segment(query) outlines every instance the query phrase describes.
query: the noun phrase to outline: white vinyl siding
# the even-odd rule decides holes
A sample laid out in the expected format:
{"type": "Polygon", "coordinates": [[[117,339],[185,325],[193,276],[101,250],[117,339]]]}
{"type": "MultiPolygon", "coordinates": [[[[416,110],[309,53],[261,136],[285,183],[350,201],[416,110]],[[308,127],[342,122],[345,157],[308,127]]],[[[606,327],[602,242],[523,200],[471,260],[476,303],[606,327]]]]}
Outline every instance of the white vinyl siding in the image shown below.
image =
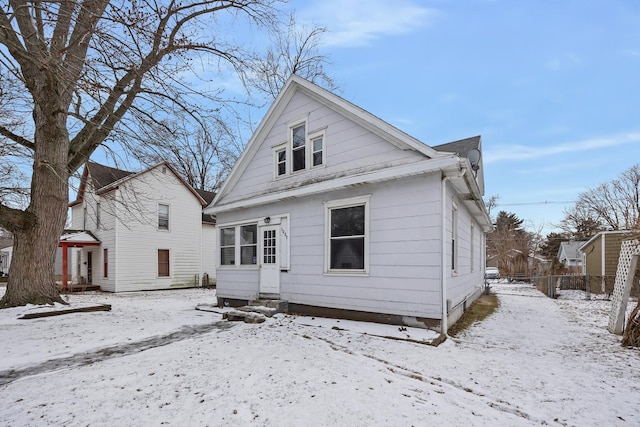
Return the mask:
{"type": "MultiPolygon", "coordinates": [[[[289,172],[285,175],[277,177],[278,188],[288,188],[299,187],[302,183],[311,178],[316,182],[334,179],[336,175],[347,176],[351,170],[361,172],[381,169],[392,166],[411,163],[424,160],[424,156],[410,150],[400,150],[377,135],[302,93],[296,93],[251,160],[251,164],[238,179],[231,192],[223,196],[219,202],[224,203],[253,197],[274,191],[274,176],[275,164],[274,147],[280,147],[284,141],[290,141],[291,126],[301,123],[300,112],[306,112],[306,127],[308,134],[307,139],[323,135],[323,167],[315,167],[294,173],[289,172]]],[[[287,156],[288,167],[292,170],[291,159],[288,151],[287,156]]]]}
{"type": "Polygon", "coordinates": [[[115,292],[190,287],[198,285],[201,272],[201,260],[202,206],[198,200],[169,169],[164,174],[161,167],[147,172],[138,178],[125,182],[118,191],[118,219],[115,232],[117,245],[111,252],[115,252],[117,285],[113,288],[115,292]],[[170,277],[158,277],[158,249],[170,250],[170,277]],[[158,229],[158,205],[170,206],[169,219],[170,232],[158,229]]]}
{"type": "MultiPolygon", "coordinates": [[[[439,200],[433,198],[434,191],[439,195],[440,175],[435,174],[388,183],[372,184],[357,188],[283,201],[263,206],[218,214],[218,222],[238,223],[280,212],[290,212],[287,237],[289,242],[290,267],[287,274],[281,275],[280,297],[292,303],[365,311],[437,318],[439,314],[441,240],[439,200]],[[368,210],[368,272],[326,273],[327,204],[334,201],[352,200],[357,203],[358,198],[369,195],[368,210]]],[[[259,270],[230,269],[223,267],[217,271],[217,294],[222,298],[252,299],[259,293],[259,270]]]]}
{"type": "Polygon", "coordinates": [[[158,204],[158,230],[164,230],[169,231],[170,210],[170,206],[167,204],[158,204]]]}
{"type": "Polygon", "coordinates": [[[221,266],[255,266],[257,262],[257,224],[246,224],[229,226],[225,225],[220,225],[220,256],[219,260],[221,266]]]}
{"type": "Polygon", "coordinates": [[[325,271],[335,273],[366,273],[368,269],[368,239],[367,235],[368,225],[368,206],[369,196],[333,201],[326,204],[325,224],[327,228],[326,232],[327,238],[325,260],[325,271]]]}

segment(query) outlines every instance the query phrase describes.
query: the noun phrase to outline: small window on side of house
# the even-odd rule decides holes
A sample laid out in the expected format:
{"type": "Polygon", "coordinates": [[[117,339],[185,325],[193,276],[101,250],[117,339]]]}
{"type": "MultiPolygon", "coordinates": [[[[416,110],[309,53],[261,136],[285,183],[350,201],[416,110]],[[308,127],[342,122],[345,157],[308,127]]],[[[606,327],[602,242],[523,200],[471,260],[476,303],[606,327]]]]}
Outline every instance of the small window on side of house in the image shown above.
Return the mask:
{"type": "Polygon", "coordinates": [[[108,250],[109,249],[105,248],[103,250],[103,276],[104,278],[108,278],[108,250]]]}
{"type": "Polygon", "coordinates": [[[158,277],[170,277],[170,251],[167,249],[158,249],[158,277]]]}
{"type": "Polygon", "coordinates": [[[101,228],[101,206],[100,202],[97,202],[96,207],[96,228],[99,229],[101,228]]]}
{"type": "Polygon", "coordinates": [[[169,205],[165,204],[158,204],[158,229],[161,230],[169,230],[169,205]]]}

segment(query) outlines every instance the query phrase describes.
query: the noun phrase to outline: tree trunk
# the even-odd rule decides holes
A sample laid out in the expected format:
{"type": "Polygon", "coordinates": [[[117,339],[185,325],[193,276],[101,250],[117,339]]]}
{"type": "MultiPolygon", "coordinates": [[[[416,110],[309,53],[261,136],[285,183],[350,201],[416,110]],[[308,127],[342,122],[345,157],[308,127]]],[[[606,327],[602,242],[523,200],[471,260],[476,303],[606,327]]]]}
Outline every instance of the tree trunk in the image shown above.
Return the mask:
{"type": "Polygon", "coordinates": [[[50,105],[49,113],[45,114],[37,105],[34,111],[34,121],[36,125],[34,159],[30,199],[30,204],[24,213],[22,220],[10,229],[14,236],[14,248],[11,267],[5,295],[0,302],[0,308],[19,306],[30,304],[41,304],[66,303],[60,296],[55,284],[54,275],[55,257],[60,237],[64,229],[68,207],[68,182],[69,174],[67,166],[69,139],[64,114],[55,114],[54,105],[50,105]]]}

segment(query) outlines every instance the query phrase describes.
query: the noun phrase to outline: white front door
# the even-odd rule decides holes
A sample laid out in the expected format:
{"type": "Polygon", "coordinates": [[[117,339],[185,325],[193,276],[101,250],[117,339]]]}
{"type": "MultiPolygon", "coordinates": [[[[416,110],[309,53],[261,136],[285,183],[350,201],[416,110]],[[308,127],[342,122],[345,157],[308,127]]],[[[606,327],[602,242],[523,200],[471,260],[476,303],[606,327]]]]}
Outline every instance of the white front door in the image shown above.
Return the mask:
{"type": "Polygon", "coordinates": [[[260,271],[260,293],[278,294],[280,291],[280,270],[279,249],[278,245],[279,237],[279,225],[264,226],[260,227],[261,244],[260,271]]]}

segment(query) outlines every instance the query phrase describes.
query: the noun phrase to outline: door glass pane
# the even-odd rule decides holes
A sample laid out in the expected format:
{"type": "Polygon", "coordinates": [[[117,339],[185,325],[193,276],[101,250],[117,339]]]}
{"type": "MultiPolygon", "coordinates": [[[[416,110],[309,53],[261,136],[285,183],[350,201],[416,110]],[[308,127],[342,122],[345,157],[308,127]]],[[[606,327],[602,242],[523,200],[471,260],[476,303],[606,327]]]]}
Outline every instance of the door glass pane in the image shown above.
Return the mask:
{"type": "Polygon", "coordinates": [[[274,264],[276,261],[276,230],[264,230],[263,235],[263,264],[274,264]]]}

